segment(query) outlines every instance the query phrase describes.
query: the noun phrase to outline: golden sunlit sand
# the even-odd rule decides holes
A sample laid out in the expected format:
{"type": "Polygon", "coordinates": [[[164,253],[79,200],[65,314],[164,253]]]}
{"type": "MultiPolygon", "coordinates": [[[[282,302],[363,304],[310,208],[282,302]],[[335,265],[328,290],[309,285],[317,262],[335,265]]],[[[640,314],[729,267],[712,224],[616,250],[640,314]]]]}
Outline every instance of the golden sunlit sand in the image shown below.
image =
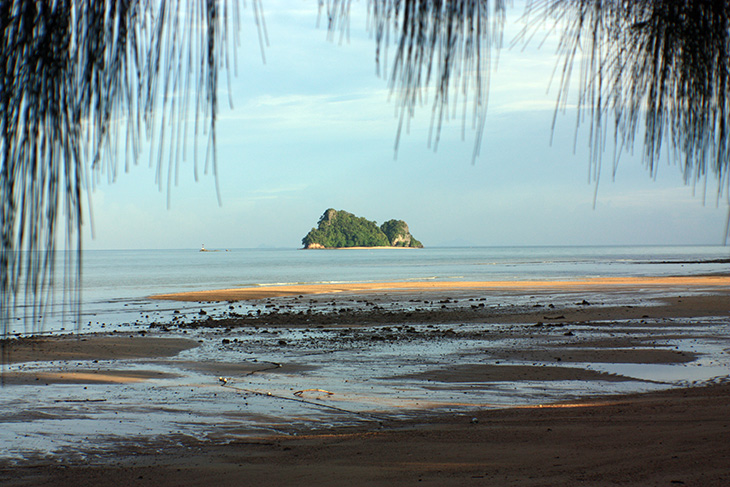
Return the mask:
{"type": "Polygon", "coordinates": [[[299,295],[346,293],[366,293],[435,291],[482,290],[519,290],[538,289],[542,290],[583,289],[587,291],[606,288],[652,286],[701,288],[705,287],[730,287],[730,276],[686,276],[684,277],[620,277],[571,280],[489,281],[440,281],[322,284],[267,286],[162,294],[149,296],[153,299],[183,301],[227,301],[250,300],[299,295]]]}
{"type": "Polygon", "coordinates": [[[153,370],[137,370],[133,371],[117,370],[96,370],[92,372],[83,372],[71,370],[64,372],[4,372],[3,377],[4,384],[9,386],[14,385],[82,384],[129,384],[154,379],[168,378],[172,376],[153,370]]]}

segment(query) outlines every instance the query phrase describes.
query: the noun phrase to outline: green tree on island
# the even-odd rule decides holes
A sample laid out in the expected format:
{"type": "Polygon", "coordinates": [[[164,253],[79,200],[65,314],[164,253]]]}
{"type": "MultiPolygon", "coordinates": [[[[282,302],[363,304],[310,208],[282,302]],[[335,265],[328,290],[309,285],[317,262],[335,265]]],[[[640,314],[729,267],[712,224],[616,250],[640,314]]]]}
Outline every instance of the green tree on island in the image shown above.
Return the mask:
{"type": "Polygon", "coordinates": [[[365,219],[343,210],[338,211],[330,208],[319,219],[317,228],[313,228],[302,240],[303,248],[336,248],[359,247],[383,247],[390,246],[413,247],[422,247],[421,243],[411,237],[407,224],[400,220],[391,220],[378,227],[376,222],[365,219]]]}
{"type": "Polygon", "coordinates": [[[424,246],[410,234],[409,228],[405,221],[401,220],[388,220],[380,226],[381,231],[385,234],[390,245],[395,246],[420,248],[424,246]]]}

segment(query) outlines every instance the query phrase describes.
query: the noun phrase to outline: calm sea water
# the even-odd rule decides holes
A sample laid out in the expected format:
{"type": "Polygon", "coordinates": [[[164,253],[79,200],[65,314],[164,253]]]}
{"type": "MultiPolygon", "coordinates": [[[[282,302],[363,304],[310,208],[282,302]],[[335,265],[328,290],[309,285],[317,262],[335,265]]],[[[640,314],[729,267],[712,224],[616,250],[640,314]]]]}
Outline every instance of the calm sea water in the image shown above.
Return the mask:
{"type": "Polygon", "coordinates": [[[730,247],[503,247],[341,250],[307,251],[292,249],[236,249],[208,252],[185,250],[90,251],[84,254],[83,285],[85,298],[89,300],[142,297],[156,293],[279,284],[366,282],[417,280],[476,280],[569,279],[587,277],[677,275],[722,272],[730,270],[728,263],[707,263],[712,260],[730,259],[730,247]],[[655,262],[683,262],[674,264],[659,264],[655,262]]]}
{"type": "MultiPolygon", "coordinates": [[[[140,250],[88,251],[84,252],[82,290],[83,309],[86,316],[81,319],[91,325],[102,322],[113,324],[131,321],[131,309],[138,314],[153,304],[145,298],[150,294],[251,286],[285,284],[400,281],[417,280],[456,281],[547,279],[574,279],[587,277],[687,275],[727,272],[730,268],[729,264],[711,262],[730,258],[730,247],[716,246],[644,246],[640,247],[496,247],[397,249],[325,250],[306,251],[297,249],[236,249],[202,252],[197,249],[181,250],[140,250]]],[[[60,311],[62,284],[56,286],[56,306],[46,311],[46,328],[69,328],[60,311]]],[[[19,332],[35,326],[19,319],[14,329],[19,332]]]]}

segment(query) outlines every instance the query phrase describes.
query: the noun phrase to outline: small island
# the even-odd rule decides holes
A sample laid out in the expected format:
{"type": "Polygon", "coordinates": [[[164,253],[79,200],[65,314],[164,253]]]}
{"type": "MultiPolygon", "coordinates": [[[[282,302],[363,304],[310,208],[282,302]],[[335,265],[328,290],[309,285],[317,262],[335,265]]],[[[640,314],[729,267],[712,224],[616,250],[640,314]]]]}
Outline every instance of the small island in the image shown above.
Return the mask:
{"type": "Polygon", "coordinates": [[[411,235],[407,224],[401,220],[388,220],[379,227],[376,223],[342,210],[335,210],[330,208],[320,217],[317,228],[313,228],[301,241],[305,249],[349,248],[358,247],[386,247],[409,248],[423,248],[422,244],[411,235]]]}

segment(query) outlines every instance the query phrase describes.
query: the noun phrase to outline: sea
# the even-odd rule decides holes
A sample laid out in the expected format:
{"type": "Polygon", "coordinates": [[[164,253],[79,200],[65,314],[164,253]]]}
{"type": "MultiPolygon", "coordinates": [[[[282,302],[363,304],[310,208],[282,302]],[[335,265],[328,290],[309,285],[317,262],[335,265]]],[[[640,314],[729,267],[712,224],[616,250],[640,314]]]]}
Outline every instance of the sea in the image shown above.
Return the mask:
{"type": "Polygon", "coordinates": [[[144,326],[150,322],[168,319],[165,314],[181,306],[147,299],[152,294],[245,287],[296,284],[428,281],[562,280],[618,276],[679,276],[726,273],[730,270],[730,246],[596,246],[536,247],[438,247],[418,249],[364,249],[308,250],[287,248],[243,249],[222,249],[128,250],[90,250],[83,253],[80,287],[81,317],[69,306],[64,296],[63,273],[58,271],[47,307],[35,317],[28,306],[18,299],[15,316],[9,327],[11,335],[81,331],[93,332],[111,328],[144,326]]]}

